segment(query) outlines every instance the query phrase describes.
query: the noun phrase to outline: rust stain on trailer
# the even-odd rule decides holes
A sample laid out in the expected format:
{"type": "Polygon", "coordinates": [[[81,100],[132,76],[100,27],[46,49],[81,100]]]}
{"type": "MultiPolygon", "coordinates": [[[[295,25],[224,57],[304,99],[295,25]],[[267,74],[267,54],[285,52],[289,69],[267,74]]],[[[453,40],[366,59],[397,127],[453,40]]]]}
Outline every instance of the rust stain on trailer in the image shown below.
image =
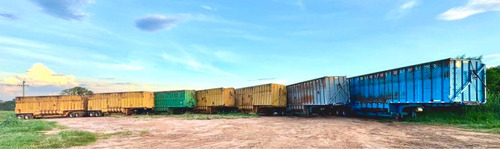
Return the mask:
{"type": "Polygon", "coordinates": [[[313,101],[314,95],[305,95],[301,97],[302,104],[303,103],[312,103],[313,101]]]}

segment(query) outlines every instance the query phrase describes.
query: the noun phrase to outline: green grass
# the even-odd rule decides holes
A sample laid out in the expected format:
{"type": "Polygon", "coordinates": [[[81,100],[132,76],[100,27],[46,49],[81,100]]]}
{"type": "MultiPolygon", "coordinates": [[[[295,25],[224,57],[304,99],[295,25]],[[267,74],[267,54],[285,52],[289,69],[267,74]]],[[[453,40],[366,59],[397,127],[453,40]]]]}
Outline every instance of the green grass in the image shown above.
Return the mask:
{"type": "Polygon", "coordinates": [[[199,114],[185,113],[187,114],[177,115],[168,115],[169,117],[173,117],[186,119],[191,120],[202,120],[219,119],[233,119],[250,118],[257,117],[259,116],[255,114],[237,113],[231,113],[213,114],[199,114]]]}
{"type": "Polygon", "coordinates": [[[487,104],[482,106],[477,106],[456,108],[450,109],[431,109],[426,111],[425,113],[421,114],[414,119],[409,119],[405,120],[406,122],[417,123],[431,124],[448,125],[457,126],[470,129],[477,131],[495,133],[500,134],[500,94],[499,93],[495,94],[489,94],[487,104]]]}
{"type": "Polygon", "coordinates": [[[120,132],[108,133],[100,133],[96,136],[100,139],[108,139],[112,137],[113,136],[126,136],[134,134],[130,131],[118,131],[120,132]]]}
{"type": "Polygon", "coordinates": [[[142,130],[141,129],[140,134],[145,135],[146,134],[150,134],[150,131],[146,130],[142,130]]]}
{"type": "Polygon", "coordinates": [[[95,134],[89,132],[75,131],[65,130],[60,132],[56,134],[50,135],[43,134],[41,131],[45,131],[50,130],[57,128],[65,128],[54,122],[50,122],[39,120],[21,120],[17,119],[12,111],[8,112],[2,111],[0,114],[0,148],[65,148],[73,146],[79,146],[86,145],[90,143],[95,142],[97,138],[95,134]]]}

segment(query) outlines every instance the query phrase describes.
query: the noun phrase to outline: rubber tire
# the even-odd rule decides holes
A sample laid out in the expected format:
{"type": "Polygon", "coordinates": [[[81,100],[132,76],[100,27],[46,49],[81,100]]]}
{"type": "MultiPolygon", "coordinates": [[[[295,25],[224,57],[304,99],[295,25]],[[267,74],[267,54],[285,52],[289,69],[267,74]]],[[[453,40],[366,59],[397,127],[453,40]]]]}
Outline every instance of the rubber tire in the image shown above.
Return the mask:
{"type": "Polygon", "coordinates": [[[29,115],[24,115],[24,119],[27,120],[29,119],[29,115]]]}
{"type": "Polygon", "coordinates": [[[346,111],[342,111],[342,115],[343,117],[347,117],[348,115],[346,111]]]}
{"type": "Polygon", "coordinates": [[[335,114],[336,116],[340,116],[341,114],[342,113],[338,110],[336,110],[335,114]]]}
{"type": "Polygon", "coordinates": [[[95,112],[90,112],[89,115],[89,117],[96,117],[96,116],[95,112]]]}
{"type": "Polygon", "coordinates": [[[80,117],[80,113],[75,113],[75,117],[80,117]]]}
{"type": "Polygon", "coordinates": [[[70,113],[68,116],[71,118],[74,118],[75,117],[74,113],[70,113]]]}
{"type": "Polygon", "coordinates": [[[23,115],[17,115],[17,118],[22,120],[23,119],[23,115]]]}

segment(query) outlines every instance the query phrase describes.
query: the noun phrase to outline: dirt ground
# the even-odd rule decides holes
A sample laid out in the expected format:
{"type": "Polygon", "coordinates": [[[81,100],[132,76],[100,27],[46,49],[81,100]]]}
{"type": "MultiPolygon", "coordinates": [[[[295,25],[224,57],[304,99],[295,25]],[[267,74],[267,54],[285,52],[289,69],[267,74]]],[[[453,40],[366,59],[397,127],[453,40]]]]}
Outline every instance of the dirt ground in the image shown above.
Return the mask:
{"type": "Polygon", "coordinates": [[[88,146],[75,148],[465,148],[500,148],[500,135],[475,132],[453,127],[420,125],[395,122],[380,122],[376,120],[356,118],[330,117],[305,118],[299,117],[262,117],[243,119],[190,120],[168,117],[146,118],[120,117],[102,117],[98,118],[70,118],[48,119],[46,121],[55,121],[72,129],[102,133],[108,133],[130,131],[128,135],[116,135],[106,139],[102,139],[88,146]]]}

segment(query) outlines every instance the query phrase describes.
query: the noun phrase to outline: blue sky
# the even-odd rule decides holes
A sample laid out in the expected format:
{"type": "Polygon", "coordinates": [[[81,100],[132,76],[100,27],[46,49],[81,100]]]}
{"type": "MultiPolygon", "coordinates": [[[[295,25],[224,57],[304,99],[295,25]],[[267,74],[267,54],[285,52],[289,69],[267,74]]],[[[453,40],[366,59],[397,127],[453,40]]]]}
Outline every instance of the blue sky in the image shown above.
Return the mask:
{"type": "Polygon", "coordinates": [[[500,0],[445,0],[441,1],[419,0],[374,0],[370,1],[310,0],[223,1],[191,0],[174,1],[160,0],[143,1],[131,0],[110,1],[98,0],[18,0],[0,2],[0,100],[8,100],[21,95],[21,89],[17,85],[23,80],[28,81],[27,95],[57,95],[62,89],[78,86],[88,87],[96,92],[147,90],[200,89],[220,87],[241,87],[271,82],[283,84],[289,84],[318,77],[342,75],[352,76],[461,55],[476,56],[483,55],[483,62],[490,66],[500,65],[500,0]]]}

